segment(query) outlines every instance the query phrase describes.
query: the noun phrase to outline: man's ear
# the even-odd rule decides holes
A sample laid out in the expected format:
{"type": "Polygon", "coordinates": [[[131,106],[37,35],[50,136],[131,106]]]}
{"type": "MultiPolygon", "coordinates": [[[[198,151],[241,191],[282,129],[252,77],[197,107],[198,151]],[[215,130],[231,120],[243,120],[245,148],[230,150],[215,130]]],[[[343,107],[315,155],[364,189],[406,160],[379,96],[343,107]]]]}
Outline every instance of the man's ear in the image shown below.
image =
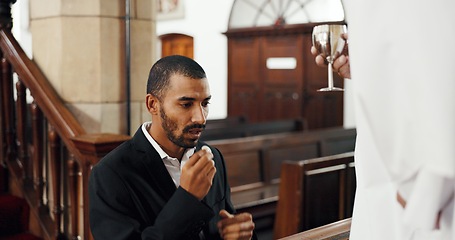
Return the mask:
{"type": "Polygon", "coordinates": [[[152,114],[153,115],[158,113],[159,104],[159,100],[154,96],[151,94],[147,94],[146,97],[146,106],[148,110],[148,112],[152,114]]]}

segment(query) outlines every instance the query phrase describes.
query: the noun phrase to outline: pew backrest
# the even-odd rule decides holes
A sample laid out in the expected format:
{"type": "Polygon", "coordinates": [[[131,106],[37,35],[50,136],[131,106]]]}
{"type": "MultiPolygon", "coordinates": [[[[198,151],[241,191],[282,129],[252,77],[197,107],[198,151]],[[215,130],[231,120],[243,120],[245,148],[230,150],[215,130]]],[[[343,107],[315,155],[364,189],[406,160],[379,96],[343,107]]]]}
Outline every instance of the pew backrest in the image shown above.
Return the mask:
{"type": "Polygon", "coordinates": [[[268,142],[263,152],[263,162],[265,179],[272,183],[278,183],[280,180],[280,175],[281,165],[284,160],[291,161],[298,161],[313,158],[326,156],[354,151],[355,147],[356,133],[356,129],[332,128],[327,129],[304,132],[300,134],[290,134],[281,138],[275,138],[268,142]]]}
{"type": "Polygon", "coordinates": [[[282,163],[277,207],[274,228],[274,233],[275,239],[287,236],[343,219],[348,218],[352,215],[352,210],[355,188],[354,152],[348,152],[339,154],[298,161],[286,161],[282,163]]]}
{"type": "Polygon", "coordinates": [[[334,128],[302,132],[291,132],[256,136],[241,138],[214,140],[207,141],[208,144],[219,149],[223,155],[225,160],[228,173],[228,180],[234,192],[238,186],[242,189],[249,188],[246,186],[257,186],[266,185],[279,182],[281,165],[284,160],[298,161],[318,157],[353,151],[355,147],[356,129],[334,128]]]}
{"type": "Polygon", "coordinates": [[[228,180],[231,187],[231,199],[234,206],[238,212],[250,212],[256,221],[256,229],[269,229],[273,227],[278,197],[281,163],[285,160],[293,160],[295,161],[323,156],[328,154],[345,152],[354,150],[356,134],[355,129],[331,128],[332,129],[315,130],[299,132],[290,132],[275,134],[270,134],[250,137],[207,141],[208,144],[219,149],[223,155],[225,162],[228,176],[228,180]]]}
{"type": "Polygon", "coordinates": [[[279,133],[291,132],[304,131],[304,121],[301,119],[286,119],[284,120],[280,120],[264,122],[253,123],[245,121],[237,120],[239,121],[227,120],[213,120],[206,123],[206,128],[202,134],[200,139],[203,141],[238,138],[270,134],[279,133]]]}

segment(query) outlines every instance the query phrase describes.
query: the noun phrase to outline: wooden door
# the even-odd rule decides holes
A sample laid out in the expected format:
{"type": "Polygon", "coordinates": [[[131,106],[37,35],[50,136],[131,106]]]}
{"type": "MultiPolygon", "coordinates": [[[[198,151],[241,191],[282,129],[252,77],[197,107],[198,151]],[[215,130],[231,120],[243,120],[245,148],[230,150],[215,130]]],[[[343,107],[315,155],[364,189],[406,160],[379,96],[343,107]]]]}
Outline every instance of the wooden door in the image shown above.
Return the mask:
{"type": "Polygon", "coordinates": [[[161,44],[161,49],[162,49],[161,53],[161,57],[163,57],[171,55],[181,55],[186,56],[190,58],[193,58],[194,54],[193,45],[193,37],[186,35],[182,34],[172,33],[173,34],[168,34],[160,36],[161,44]]]}

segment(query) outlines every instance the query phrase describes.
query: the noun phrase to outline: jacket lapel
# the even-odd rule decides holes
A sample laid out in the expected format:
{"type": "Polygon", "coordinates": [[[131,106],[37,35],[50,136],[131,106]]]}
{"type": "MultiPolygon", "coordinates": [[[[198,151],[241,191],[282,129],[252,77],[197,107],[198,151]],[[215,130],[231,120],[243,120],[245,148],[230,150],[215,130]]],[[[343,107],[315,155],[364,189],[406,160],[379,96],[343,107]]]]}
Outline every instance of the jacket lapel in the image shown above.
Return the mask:
{"type": "Polygon", "coordinates": [[[169,200],[176,190],[175,185],[162,160],[158,153],[153,147],[144,135],[140,126],[135,134],[132,139],[133,145],[137,152],[140,158],[147,170],[150,174],[151,179],[152,179],[150,183],[159,193],[166,201],[169,200]]]}

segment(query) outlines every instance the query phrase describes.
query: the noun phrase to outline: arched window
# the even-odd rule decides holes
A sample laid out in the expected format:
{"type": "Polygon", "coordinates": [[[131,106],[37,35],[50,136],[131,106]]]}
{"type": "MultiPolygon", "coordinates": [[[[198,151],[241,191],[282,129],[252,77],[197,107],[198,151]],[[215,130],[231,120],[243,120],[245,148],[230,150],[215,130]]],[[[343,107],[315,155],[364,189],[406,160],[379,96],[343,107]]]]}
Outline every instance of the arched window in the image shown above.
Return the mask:
{"type": "Polygon", "coordinates": [[[229,29],[238,28],[268,26],[290,24],[296,24],[320,22],[343,21],[344,19],[344,12],[341,0],[235,0],[232,7],[228,27],[229,29]]]}

